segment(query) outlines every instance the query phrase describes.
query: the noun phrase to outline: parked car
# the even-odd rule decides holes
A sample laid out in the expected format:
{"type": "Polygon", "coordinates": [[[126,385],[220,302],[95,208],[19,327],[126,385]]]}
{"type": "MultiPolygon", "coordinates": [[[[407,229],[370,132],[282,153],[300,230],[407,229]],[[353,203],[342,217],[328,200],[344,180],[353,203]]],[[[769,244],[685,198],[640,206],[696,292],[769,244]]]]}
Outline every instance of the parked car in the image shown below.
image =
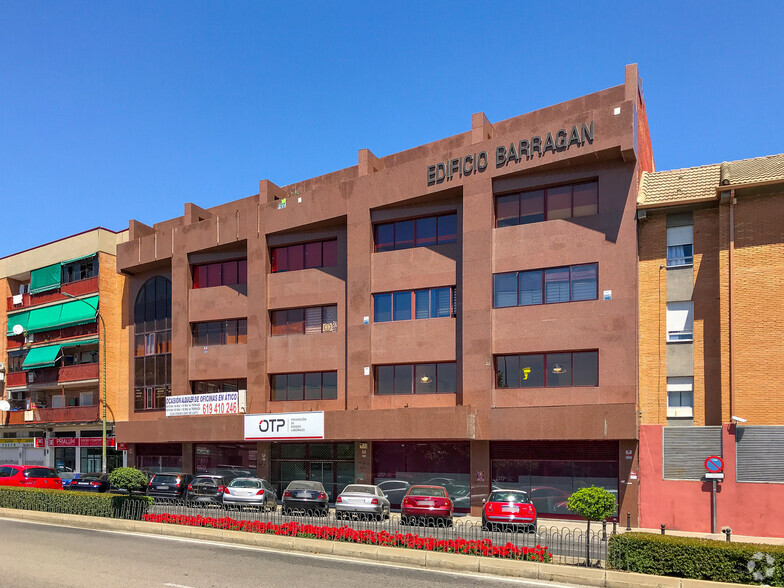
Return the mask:
{"type": "Polygon", "coordinates": [[[108,473],[85,473],[71,480],[66,489],[73,490],[95,492],[106,492],[110,490],[110,485],[108,473]]]}
{"type": "Polygon", "coordinates": [[[62,481],[55,469],[47,467],[9,464],[0,466],[0,485],[7,486],[34,488],[59,489],[63,488],[62,481]]]}
{"type": "Polygon", "coordinates": [[[264,511],[274,511],[277,507],[277,496],[276,492],[268,481],[263,479],[250,477],[239,477],[233,479],[226,487],[222,500],[224,505],[232,505],[242,507],[248,506],[257,507],[264,511]]]}
{"type": "Polygon", "coordinates": [[[535,531],[537,523],[537,512],[535,507],[527,493],[520,490],[495,490],[483,501],[482,526],[483,530],[491,530],[511,528],[526,528],[535,531]]]}
{"type": "Polygon", "coordinates": [[[529,496],[537,511],[541,513],[566,514],[573,514],[565,504],[571,493],[562,489],[551,487],[542,486],[530,488],[529,496]]]}
{"type": "Polygon", "coordinates": [[[203,504],[222,504],[224,495],[228,482],[224,476],[203,474],[193,477],[189,483],[184,498],[187,501],[192,502],[198,505],[203,504]]]}
{"type": "Polygon", "coordinates": [[[411,485],[409,482],[402,480],[385,480],[377,484],[377,485],[388,499],[391,505],[397,508],[401,505],[402,501],[411,485]]]}
{"type": "Polygon", "coordinates": [[[328,496],[322,484],[316,481],[297,480],[289,483],[282,496],[283,513],[290,515],[295,513],[295,511],[302,511],[307,514],[317,514],[321,516],[327,516],[329,512],[328,496]]]}
{"type": "Polygon", "coordinates": [[[390,501],[379,487],[374,485],[351,484],[346,486],[336,500],[335,507],[335,515],[338,519],[355,517],[362,518],[371,517],[378,520],[388,519],[390,515],[390,501]]]}
{"type": "Polygon", "coordinates": [[[453,509],[453,504],[446,489],[440,486],[415,485],[410,487],[401,504],[401,524],[415,524],[419,522],[452,525],[453,509]]]}
{"type": "Polygon", "coordinates": [[[153,474],[148,484],[147,491],[147,495],[155,498],[182,499],[187,487],[193,476],[191,474],[172,472],[153,474]]]}

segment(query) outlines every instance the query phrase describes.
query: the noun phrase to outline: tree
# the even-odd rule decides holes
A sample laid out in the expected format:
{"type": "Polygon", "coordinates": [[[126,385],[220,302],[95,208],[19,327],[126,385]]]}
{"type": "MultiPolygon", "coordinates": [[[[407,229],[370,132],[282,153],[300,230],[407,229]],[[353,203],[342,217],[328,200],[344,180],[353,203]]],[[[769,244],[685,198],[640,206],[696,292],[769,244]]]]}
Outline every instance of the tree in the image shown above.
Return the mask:
{"type": "Polygon", "coordinates": [[[617,503],[613,494],[603,488],[592,486],[577,490],[568,498],[567,503],[568,508],[576,513],[587,521],[586,540],[586,566],[590,566],[590,521],[603,521],[615,514],[617,507],[617,503]]]}
{"type": "Polygon", "coordinates": [[[113,470],[109,475],[109,480],[111,485],[117,488],[126,490],[130,493],[139,492],[143,491],[146,487],[148,482],[147,477],[138,469],[130,467],[121,467],[113,470]]]}

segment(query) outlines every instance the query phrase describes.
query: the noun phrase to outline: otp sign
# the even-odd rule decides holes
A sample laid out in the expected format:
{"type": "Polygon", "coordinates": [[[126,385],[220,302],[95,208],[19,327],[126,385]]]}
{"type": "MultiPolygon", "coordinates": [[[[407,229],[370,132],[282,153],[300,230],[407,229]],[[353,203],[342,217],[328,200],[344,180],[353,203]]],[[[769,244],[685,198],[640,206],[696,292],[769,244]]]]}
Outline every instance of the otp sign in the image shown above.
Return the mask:
{"type": "Polygon", "coordinates": [[[259,431],[263,433],[278,432],[282,431],[285,428],[286,420],[282,418],[262,418],[259,423],[259,431]]]}
{"type": "Polygon", "coordinates": [[[306,439],[324,439],[324,411],[312,411],[314,412],[281,413],[245,415],[244,424],[244,440],[283,440],[306,439]]]}

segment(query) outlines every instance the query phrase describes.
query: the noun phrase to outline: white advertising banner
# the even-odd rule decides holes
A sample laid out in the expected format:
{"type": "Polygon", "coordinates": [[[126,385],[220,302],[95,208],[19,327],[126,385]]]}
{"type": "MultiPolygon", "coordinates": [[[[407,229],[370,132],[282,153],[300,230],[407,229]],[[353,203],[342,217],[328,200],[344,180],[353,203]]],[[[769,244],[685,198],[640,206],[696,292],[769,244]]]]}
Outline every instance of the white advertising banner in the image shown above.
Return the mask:
{"type": "Polygon", "coordinates": [[[170,396],[166,398],[166,417],[179,416],[232,414],[239,414],[239,392],[225,392],[221,393],[170,396]]]}
{"type": "Polygon", "coordinates": [[[244,421],[244,434],[245,440],[286,440],[309,439],[324,439],[324,411],[319,411],[309,412],[281,413],[246,415],[244,421]]]}

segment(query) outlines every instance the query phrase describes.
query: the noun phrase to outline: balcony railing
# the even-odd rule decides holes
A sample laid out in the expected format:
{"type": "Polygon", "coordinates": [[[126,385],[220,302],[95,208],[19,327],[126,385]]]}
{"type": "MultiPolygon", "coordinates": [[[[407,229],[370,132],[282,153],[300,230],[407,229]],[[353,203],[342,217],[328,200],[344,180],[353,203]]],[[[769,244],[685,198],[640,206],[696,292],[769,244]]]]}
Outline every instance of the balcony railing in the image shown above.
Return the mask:
{"type": "Polygon", "coordinates": [[[21,371],[19,372],[11,372],[7,373],[6,378],[6,387],[23,386],[27,384],[27,379],[26,372],[21,371]]]}
{"type": "Polygon", "coordinates": [[[27,383],[32,384],[63,383],[67,382],[96,379],[99,377],[99,363],[87,363],[67,366],[43,368],[29,371],[30,375],[27,379],[27,383]]]}
{"type": "Polygon", "coordinates": [[[0,412],[2,419],[0,422],[5,425],[22,425],[33,422],[38,423],[86,422],[94,422],[100,420],[100,414],[99,405],[87,406],[57,408],[35,409],[28,411],[16,411],[0,412]]]}
{"type": "Polygon", "coordinates": [[[14,311],[46,303],[68,300],[68,297],[64,296],[63,292],[78,296],[96,292],[99,290],[99,277],[93,277],[61,285],[60,288],[37,294],[22,294],[22,304],[14,304],[13,297],[7,298],[7,311],[14,311]]]}

